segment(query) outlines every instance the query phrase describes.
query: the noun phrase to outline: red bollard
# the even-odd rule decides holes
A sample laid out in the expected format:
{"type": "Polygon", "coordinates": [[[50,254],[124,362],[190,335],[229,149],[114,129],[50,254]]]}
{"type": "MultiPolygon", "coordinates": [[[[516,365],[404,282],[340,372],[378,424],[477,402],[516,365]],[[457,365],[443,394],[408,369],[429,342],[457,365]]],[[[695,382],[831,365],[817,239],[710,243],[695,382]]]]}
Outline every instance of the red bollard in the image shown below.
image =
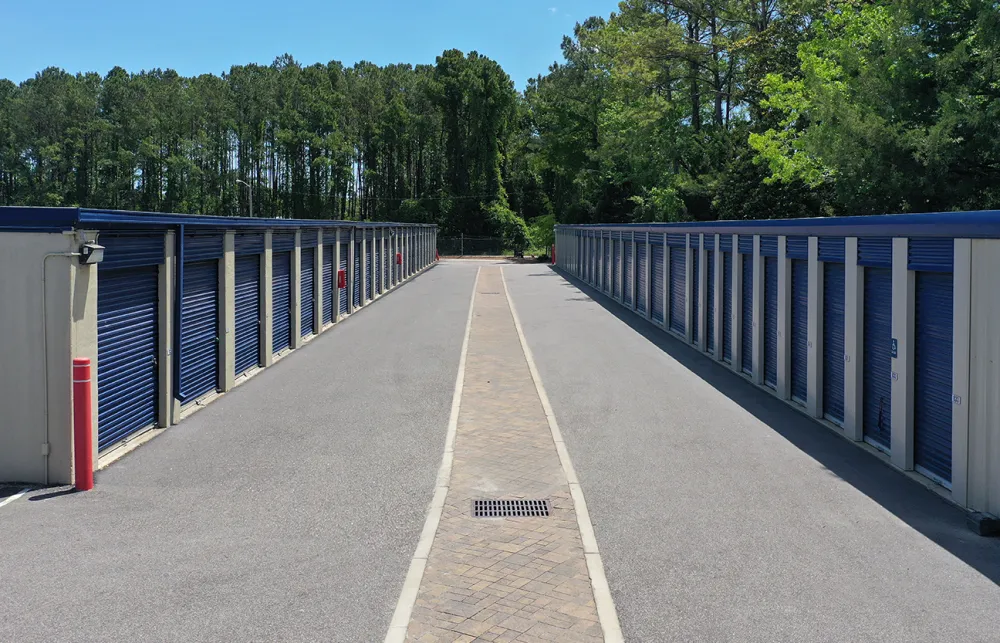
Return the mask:
{"type": "Polygon", "coordinates": [[[73,358],[73,412],[75,479],[75,488],[79,491],[91,490],[94,486],[93,447],[91,388],[91,363],[89,358],[73,358]]]}
{"type": "Polygon", "coordinates": [[[551,264],[556,264],[556,255],[555,244],[552,244],[551,255],[551,264]]]}

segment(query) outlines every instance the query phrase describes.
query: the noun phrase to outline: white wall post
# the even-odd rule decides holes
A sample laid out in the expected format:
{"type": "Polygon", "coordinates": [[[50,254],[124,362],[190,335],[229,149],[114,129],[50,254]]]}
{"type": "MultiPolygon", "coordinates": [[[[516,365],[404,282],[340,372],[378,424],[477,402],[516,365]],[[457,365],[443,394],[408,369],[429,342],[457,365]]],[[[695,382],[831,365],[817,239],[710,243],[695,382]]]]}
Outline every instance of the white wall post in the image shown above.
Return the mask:
{"type": "Polygon", "coordinates": [[[954,239],[953,295],[953,365],[952,406],[952,500],[961,505],[966,506],[968,497],[969,435],[970,428],[969,413],[972,288],[972,243],[970,239],[954,239]]]}
{"type": "Polygon", "coordinates": [[[787,237],[780,234],[777,238],[778,251],[777,266],[778,271],[777,280],[777,330],[776,334],[777,344],[776,394],[782,399],[790,399],[791,363],[791,265],[787,255],[787,237]]]}
{"type": "Polygon", "coordinates": [[[714,354],[716,361],[723,361],[724,303],[724,283],[723,274],[724,266],[721,248],[721,235],[715,234],[712,241],[712,245],[714,249],[713,259],[714,263],[714,278],[713,289],[715,294],[714,299],[714,354]]]}
{"type": "Polygon", "coordinates": [[[223,257],[219,263],[219,271],[220,311],[218,323],[218,358],[219,370],[217,383],[220,390],[224,392],[232,389],[235,383],[235,243],[235,232],[226,230],[223,237],[223,257]]]}
{"type": "Polygon", "coordinates": [[[863,322],[864,300],[864,268],[858,265],[858,237],[846,237],[845,242],[845,353],[844,432],[847,437],[857,441],[863,441],[863,386],[864,326],[863,322]]]}
{"type": "Polygon", "coordinates": [[[761,243],[760,235],[753,235],[753,266],[754,270],[753,281],[753,310],[752,339],[753,381],[758,384],[764,384],[764,325],[763,321],[764,315],[764,259],[761,255],[760,247],[761,243]]]}
{"type": "Polygon", "coordinates": [[[685,277],[685,309],[684,313],[685,325],[685,341],[690,345],[693,340],[693,323],[695,319],[693,307],[693,293],[696,282],[693,275],[693,254],[690,247],[691,234],[684,234],[685,277]]]}
{"type": "Polygon", "coordinates": [[[823,273],[824,265],[818,258],[818,237],[808,237],[808,291],[809,295],[807,310],[807,411],[812,417],[821,418],[823,414],[823,317],[824,287],[823,273]]]}
{"type": "Polygon", "coordinates": [[[743,367],[742,361],[743,340],[742,325],[743,303],[743,255],[739,253],[739,235],[734,233],[733,238],[732,271],[732,327],[732,351],[731,368],[737,373],[742,373],[743,367]]]}
{"type": "Polygon", "coordinates": [[[698,289],[698,310],[695,311],[696,317],[696,321],[699,333],[698,347],[701,352],[707,352],[707,275],[708,271],[707,266],[707,253],[704,247],[704,233],[697,233],[697,247],[694,251],[698,253],[698,270],[695,276],[696,280],[695,284],[698,289]]]}
{"type": "Polygon", "coordinates": [[[913,427],[914,346],[915,310],[915,273],[908,270],[908,238],[892,238],[892,333],[897,345],[897,357],[891,360],[891,412],[891,459],[894,465],[906,470],[913,469],[914,436],[913,427]]]}
{"type": "Polygon", "coordinates": [[[302,345],[301,328],[301,308],[302,304],[301,291],[301,243],[302,233],[301,229],[297,229],[294,234],[294,246],[291,257],[291,330],[291,340],[290,347],[295,350],[302,345]]]}

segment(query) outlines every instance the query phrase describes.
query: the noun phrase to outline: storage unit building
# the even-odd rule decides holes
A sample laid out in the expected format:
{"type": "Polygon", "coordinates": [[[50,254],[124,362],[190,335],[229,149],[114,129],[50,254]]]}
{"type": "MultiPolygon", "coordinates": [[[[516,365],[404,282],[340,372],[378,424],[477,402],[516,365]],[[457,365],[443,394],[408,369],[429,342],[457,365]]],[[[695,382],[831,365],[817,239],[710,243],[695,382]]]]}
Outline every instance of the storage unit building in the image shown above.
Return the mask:
{"type": "Polygon", "coordinates": [[[891,464],[937,483],[954,502],[978,511],[1000,514],[1000,408],[994,403],[1000,382],[1000,296],[994,282],[1000,271],[1000,212],[986,211],[813,219],[556,227],[557,264],[576,275],[594,275],[597,287],[675,335],[752,378],[754,383],[853,441],[870,443],[891,464]],[[635,306],[629,304],[627,252],[618,248],[621,239],[636,240],[635,306]],[[648,315],[641,298],[648,291],[648,315]]]}
{"type": "MultiPolygon", "coordinates": [[[[166,428],[302,343],[300,337],[320,332],[334,320],[334,297],[347,290],[336,288],[334,243],[378,228],[398,237],[419,230],[425,242],[433,243],[437,231],[433,226],[329,221],[279,220],[102,211],[93,209],[0,207],[0,266],[5,300],[24,302],[21,306],[0,307],[0,349],[7,367],[0,378],[0,479],[48,484],[72,482],[71,360],[75,357],[91,358],[96,383],[93,389],[94,454],[100,466],[156,433],[147,429],[166,428]],[[38,323],[23,324],[24,310],[37,311],[38,323]],[[83,247],[97,248],[91,264],[82,259],[83,247]]],[[[419,271],[434,263],[430,252],[414,255],[414,268],[419,271]]],[[[338,307],[347,313],[345,298],[338,307]]]]}

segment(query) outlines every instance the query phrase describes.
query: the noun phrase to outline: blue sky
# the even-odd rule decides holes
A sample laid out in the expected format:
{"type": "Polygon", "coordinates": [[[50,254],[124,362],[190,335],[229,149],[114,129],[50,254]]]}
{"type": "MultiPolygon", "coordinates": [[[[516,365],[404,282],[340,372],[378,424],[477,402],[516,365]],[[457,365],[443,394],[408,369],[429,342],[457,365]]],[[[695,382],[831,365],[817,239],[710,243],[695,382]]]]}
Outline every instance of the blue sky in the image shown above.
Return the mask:
{"type": "Polygon", "coordinates": [[[286,51],[305,64],[338,60],[348,65],[363,59],[382,65],[396,62],[431,63],[445,49],[475,50],[498,61],[522,90],[528,78],[545,72],[552,61],[561,60],[559,47],[563,34],[571,34],[574,24],[592,15],[608,15],[617,8],[617,0],[410,0],[285,0],[169,0],[160,3],[137,0],[0,0],[0,77],[19,82],[52,65],[70,72],[95,71],[104,74],[117,64],[132,72],[158,67],[175,69],[183,75],[220,74],[234,64],[269,63],[286,51]]]}

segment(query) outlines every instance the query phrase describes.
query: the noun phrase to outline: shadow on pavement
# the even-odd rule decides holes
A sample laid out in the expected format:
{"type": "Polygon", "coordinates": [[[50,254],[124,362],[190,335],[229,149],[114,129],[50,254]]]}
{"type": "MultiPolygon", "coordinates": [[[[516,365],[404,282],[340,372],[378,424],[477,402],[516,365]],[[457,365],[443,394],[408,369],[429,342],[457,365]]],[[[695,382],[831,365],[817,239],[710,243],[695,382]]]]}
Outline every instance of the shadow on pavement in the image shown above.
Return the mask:
{"type": "MultiPolygon", "coordinates": [[[[782,437],[913,528],[1000,586],[1000,538],[987,538],[976,535],[966,527],[966,512],[882,461],[837,435],[830,429],[806,416],[693,347],[626,309],[606,295],[554,266],[549,266],[551,275],[564,277],[566,285],[583,293],[689,370],[742,407],[782,437]]],[[[570,301],[580,301],[580,297],[570,297],[570,301]]]]}

